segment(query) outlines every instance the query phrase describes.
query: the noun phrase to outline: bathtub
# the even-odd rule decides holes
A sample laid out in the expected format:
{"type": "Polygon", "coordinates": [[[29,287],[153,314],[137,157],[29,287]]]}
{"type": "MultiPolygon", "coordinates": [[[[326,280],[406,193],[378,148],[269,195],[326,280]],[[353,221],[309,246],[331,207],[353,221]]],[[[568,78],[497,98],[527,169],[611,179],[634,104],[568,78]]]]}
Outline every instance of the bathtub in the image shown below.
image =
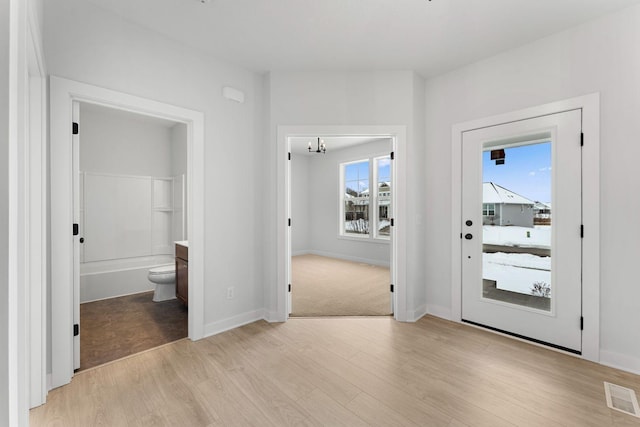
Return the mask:
{"type": "Polygon", "coordinates": [[[169,254],[152,256],[95,262],[81,263],[80,268],[80,303],[105,299],[148,291],[153,291],[155,286],[147,279],[148,270],[153,267],[175,263],[175,258],[169,254]]]}

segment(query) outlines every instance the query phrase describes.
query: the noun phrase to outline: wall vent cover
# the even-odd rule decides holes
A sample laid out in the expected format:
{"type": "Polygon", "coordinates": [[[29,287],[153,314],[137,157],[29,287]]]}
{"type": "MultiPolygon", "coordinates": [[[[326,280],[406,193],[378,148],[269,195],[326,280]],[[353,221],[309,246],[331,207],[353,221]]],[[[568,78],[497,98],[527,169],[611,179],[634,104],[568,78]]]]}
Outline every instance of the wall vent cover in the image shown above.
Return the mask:
{"type": "Polygon", "coordinates": [[[637,398],[634,390],[610,383],[604,381],[604,384],[607,406],[612,409],[617,410],[636,417],[640,418],[640,408],[638,404],[637,398]]]}

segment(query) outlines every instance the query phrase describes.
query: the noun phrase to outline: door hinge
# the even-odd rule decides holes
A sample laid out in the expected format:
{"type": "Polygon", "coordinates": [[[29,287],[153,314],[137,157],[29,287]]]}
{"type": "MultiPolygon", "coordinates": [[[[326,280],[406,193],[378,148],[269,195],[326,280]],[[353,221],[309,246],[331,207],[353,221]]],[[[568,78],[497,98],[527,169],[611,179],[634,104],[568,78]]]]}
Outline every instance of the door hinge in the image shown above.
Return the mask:
{"type": "Polygon", "coordinates": [[[463,237],[463,233],[460,233],[460,239],[464,238],[463,237]]]}
{"type": "Polygon", "coordinates": [[[288,284],[288,292],[291,292],[292,286],[291,284],[288,284]]]}
{"type": "Polygon", "coordinates": [[[581,132],[580,141],[580,145],[581,147],[584,146],[584,133],[581,132]]]}
{"type": "Polygon", "coordinates": [[[392,284],[390,284],[390,292],[394,292],[394,285],[392,284]]]}
{"type": "Polygon", "coordinates": [[[291,218],[288,218],[288,226],[290,227],[292,223],[292,222],[291,218]]]}
{"type": "Polygon", "coordinates": [[[580,330],[583,330],[584,328],[584,317],[581,316],[580,321],[580,330]]]}
{"type": "Polygon", "coordinates": [[[288,152],[288,160],[291,160],[291,152],[288,152]]]}
{"type": "Polygon", "coordinates": [[[390,226],[393,227],[395,226],[395,223],[394,218],[391,218],[390,221],[390,226]]]}
{"type": "Polygon", "coordinates": [[[79,124],[77,122],[73,122],[72,125],[72,134],[75,135],[79,134],[79,124]]]}
{"type": "Polygon", "coordinates": [[[395,153],[392,151],[390,154],[390,159],[393,160],[394,160],[395,156],[395,153]]]}
{"type": "Polygon", "coordinates": [[[79,324],[74,324],[73,327],[73,335],[74,337],[79,335],[79,324]]]}
{"type": "Polygon", "coordinates": [[[584,238],[584,226],[585,225],[581,224],[580,229],[580,237],[583,238],[584,238]]]}
{"type": "Polygon", "coordinates": [[[79,234],[79,224],[75,223],[73,225],[73,236],[75,236],[79,234]]]}

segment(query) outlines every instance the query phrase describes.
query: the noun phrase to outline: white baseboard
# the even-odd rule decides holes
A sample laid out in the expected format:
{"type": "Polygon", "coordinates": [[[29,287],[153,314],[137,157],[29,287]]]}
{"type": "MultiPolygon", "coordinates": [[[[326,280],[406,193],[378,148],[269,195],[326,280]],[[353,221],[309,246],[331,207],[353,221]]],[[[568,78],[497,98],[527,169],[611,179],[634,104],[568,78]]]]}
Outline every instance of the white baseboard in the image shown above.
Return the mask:
{"type": "Polygon", "coordinates": [[[302,250],[298,251],[294,251],[292,252],[292,256],[298,256],[310,254],[312,252],[309,250],[302,250]]]}
{"type": "Polygon", "coordinates": [[[327,252],[321,251],[311,250],[306,253],[310,254],[332,258],[361,263],[372,265],[380,266],[390,268],[390,260],[385,261],[363,258],[346,255],[327,252]]]}
{"type": "Polygon", "coordinates": [[[428,313],[427,306],[428,305],[424,304],[411,311],[407,311],[407,321],[410,322],[416,322],[428,313]]]}
{"type": "Polygon", "coordinates": [[[204,338],[211,336],[245,325],[265,318],[265,310],[263,309],[252,311],[211,323],[205,325],[204,338]]]}
{"type": "Polygon", "coordinates": [[[640,358],[604,350],[600,350],[600,364],[635,374],[640,376],[640,358]]]}
{"type": "Polygon", "coordinates": [[[450,307],[445,307],[431,304],[427,304],[426,309],[426,313],[446,320],[459,321],[459,319],[452,319],[452,312],[450,307]]]}
{"type": "Polygon", "coordinates": [[[285,322],[286,320],[281,317],[278,312],[272,311],[265,311],[264,320],[270,323],[276,323],[285,322]]]}

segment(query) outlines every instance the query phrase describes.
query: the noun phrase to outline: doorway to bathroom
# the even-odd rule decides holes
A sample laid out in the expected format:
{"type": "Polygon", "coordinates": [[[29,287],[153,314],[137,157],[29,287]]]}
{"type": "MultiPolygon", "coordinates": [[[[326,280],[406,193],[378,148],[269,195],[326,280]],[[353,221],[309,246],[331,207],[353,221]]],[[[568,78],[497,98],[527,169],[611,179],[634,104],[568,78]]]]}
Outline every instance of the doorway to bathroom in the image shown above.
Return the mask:
{"type": "Polygon", "coordinates": [[[83,370],[186,337],[188,332],[188,314],[186,305],[175,297],[175,241],[187,242],[186,189],[187,163],[187,129],[186,124],[84,102],[74,102],[74,123],[78,124],[74,137],[74,179],[74,215],[78,224],[77,257],[79,264],[78,275],[79,355],[74,356],[74,369],[83,370]]]}
{"type": "Polygon", "coordinates": [[[187,160],[186,195],[186,219],[188,238],[188,264],[184,272],[188,272],[188,337],[194,341],[204,337],[204,252],[204,113],[96,86],[50,75],[50,143],[51,223],[50,232],[51,246],[50,329],[51,379],[49,387],[54,388],[70,382],[79,363],[80,351],[80,275],[79,261],[80,235],[74,224],[79,224],[79,214],[74,214],[74,206],[78,206],[80,200],[73,200],[80,191],[74,191],[74,182],[78,182],[79,168],[79,156],[74,156],[73,145],[79,143],[79,137],[82,131],[82,124],[78,123],[78,134],[74,135],[74,102],[84,102],[151,117],[159,118],[186,125],[186,156],[187,160]]]}

